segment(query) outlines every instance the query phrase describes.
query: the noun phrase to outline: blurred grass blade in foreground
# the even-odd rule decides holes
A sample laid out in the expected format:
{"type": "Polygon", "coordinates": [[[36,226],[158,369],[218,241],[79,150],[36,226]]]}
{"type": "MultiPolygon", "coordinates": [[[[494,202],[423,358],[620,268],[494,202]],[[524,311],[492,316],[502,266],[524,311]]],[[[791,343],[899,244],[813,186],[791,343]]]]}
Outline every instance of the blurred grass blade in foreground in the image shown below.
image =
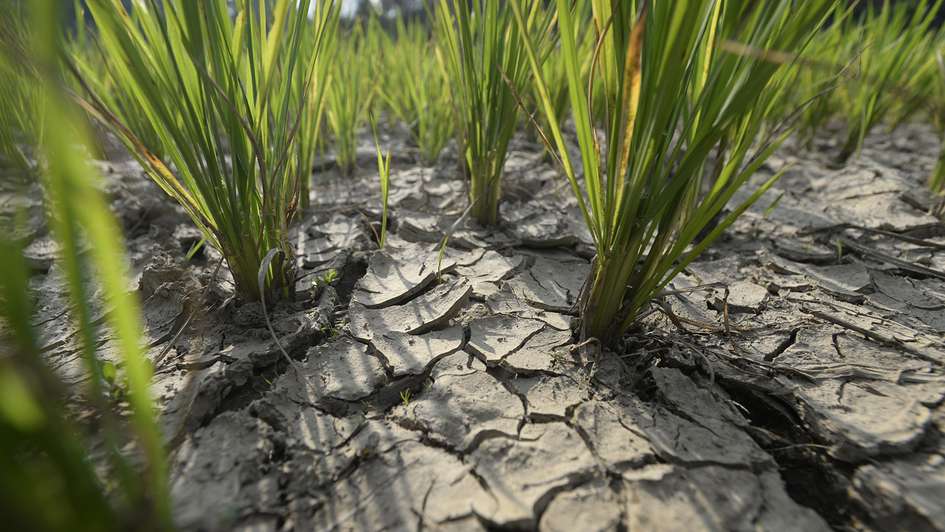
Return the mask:
{"type": "MultiPolygon", "coordinates": [[[[12,21],[30,28],[27,54],[19,55],[5,46],[2,51],[3,73],[16,72],[21,76],[9,81],[29,88],[37,103],[33,125],[26,130],[4,133],[0,139],[29,138],[37,146],[38,171],[45,194],[49,222],[59,247],[58,259],[69,300],[71,317],[77,329],[76,338],[88,377],[82,405],[92,409],[107,462],[95,464],[88,458],[91,438],[83,436],[65,402],[83,390],[69,390],[46,365],[38,334],[34,327],[28,272],[20,243],[10,238],[18,232],[5,227],[0,239],[0,317],[3,323],[3,342],[9,349],[0,356],[0,449],[3,459],[0,476],[5,524],[19,530],[103,530],[133,527],[158,530],[172,528],[164,450],[150,395],[151,369],[142,347],[142,322],[137,299],[129,290],[122,234],[101,191],[96,174],[85,158],[88,134],[73,103],[66,95],[58,66],[63,37],[58,1],[38,0],[29,4],[29,17],[12,21]],[[96,323],[98,306],[91,296],[97,289],[106,310],[103,321],[119,361],[121,395],[131,419],[119,419],[117,390],[107,389],[99,349],[104,336],[96,323]],[[94,466],[110,466],[100,474],[94,466]]],[[[26,171],[21,165],[10,170],[26,171]]]]}

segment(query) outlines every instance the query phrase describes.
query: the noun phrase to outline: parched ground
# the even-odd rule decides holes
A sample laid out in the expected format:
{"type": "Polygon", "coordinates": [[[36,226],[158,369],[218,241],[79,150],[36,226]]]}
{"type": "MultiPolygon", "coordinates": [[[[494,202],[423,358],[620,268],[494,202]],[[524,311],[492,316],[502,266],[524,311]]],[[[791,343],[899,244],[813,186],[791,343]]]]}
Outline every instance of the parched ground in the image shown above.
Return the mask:
{"type": "MultiPolygon", "coordinates": [[[[616,354],[574,345],[571,329],[574,307],[593,252],[568,190],[537,146],[520,139],[509,157],[502,227],[485,231],[457,219],[465,204],[464,187],[449,156],[433,167],[415,166],[395,141],[391,199],[392,233],[385,251],[373,251],[379,211],[376,176],[368,169],[352,177],[338,177],[327,160],[316,176],[313,205],[294,238],[301,275],[298,300],[269,310],[291,365],[271,337],[259,306],[233,300],[231,282],[211,249],[186,262],[184,254],[200,237],[127,159],[101,163],[127,234],[157,372],[155,382],[172,459],[172,485],[176,520],[185,530],[806,530],[945,530],[945,224],[926,214],[930,197],[922,185],[938,150],[931,130],[914,125],[892,135],[874,134],[861,155],[840,168],[831,164],[832,141],[820,140],[808,151],[788,144],[764,167],[758,181],[787,166],[785,176],[713,248],[682,274],[616,354]],[[437,249],[444,232],[451,232],[448,251],[439,261],[437,249]],[[339,273],[331,287],[315,282],[332,269],[339,273]]],[[[20,198],[32,221],[30,254],[51,361],[68,379],[81,380],[71,332],[62,316],[64,297],[38,200],[20,198]]],[[[372,168],[373,152],[365,149],[363,169],[372,168]]]]}

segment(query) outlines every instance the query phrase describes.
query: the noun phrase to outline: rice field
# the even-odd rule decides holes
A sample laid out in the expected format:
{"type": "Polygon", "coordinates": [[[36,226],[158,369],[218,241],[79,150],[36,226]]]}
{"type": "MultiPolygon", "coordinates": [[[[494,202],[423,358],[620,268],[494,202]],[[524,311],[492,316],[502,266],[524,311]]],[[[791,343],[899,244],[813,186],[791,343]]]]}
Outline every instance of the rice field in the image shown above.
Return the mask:
{"type": "Polygon", "coordinates": [[[0,0],[0,510],[10,530],[945,530],[945,28],[945,0],[849,2],[838,0],[429,0],[421,2],[306,0],[0,0]]]}

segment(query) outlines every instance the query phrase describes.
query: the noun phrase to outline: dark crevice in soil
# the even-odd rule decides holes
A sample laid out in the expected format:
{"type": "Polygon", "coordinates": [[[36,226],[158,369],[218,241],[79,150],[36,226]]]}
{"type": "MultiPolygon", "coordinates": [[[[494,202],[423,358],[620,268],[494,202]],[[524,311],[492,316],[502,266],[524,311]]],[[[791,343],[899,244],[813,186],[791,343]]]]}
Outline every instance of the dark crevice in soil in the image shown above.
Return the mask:
{"type": "MultiPolygon", "coordinates": [[[[269,364],[255,365],[252,361],[246,360],[232,361],[233,367],[240,365],[251,365],[250,373],[243,382],[225,390],[212,412],[204,416],[200,421],[199,426],[204,426],[221,413],[242,410],[271,390],[276,380],[290,369],[289,360],[288,362],[280,351],[275,361],[269,364]]],[[[296,361],[304,359],[309,348],[323,343],[328,338],[323,330],[302,342],[297,342],[292,339],[287,339],[284,334],[280,338],[287,355],[296,361]]],[[[312,307],[322,310],[329,317],[333,314],[332,310],[336,307],[337,297],[333,289],[329,288],[320,297],[310,302],[312,307]]],[[[334,320],[330,319],[327,325],[330,329],[334,327],[334,320]]],[[[273,345],[272,350],[279,350],[277,346],[273,345]]],[[[266,331],[265,336],[272,338],[266,331]]],[[[298,379],[298,374],[291,372],[298,379]]],[[[294,312],[305,312],[298,309],[294,312]]]]}
{"type": "Polygon", "coordinates": [[[334,285],[338,295],[339,303],[339,308],[347,308],[352,296],[355,285],[367,272],[368,268],[368,261],[366,255],[359,253],[353,253],[347,257],[342,268],[338,273],[338,280],[334,285]]]}
{"type": "Polygon", "coordinates": [[[800,330],[799,328],[794,328],[791,332],[788,338],[782,341],[772,352],[765,355],[764,360],[767,362],[772,362],[789,348],[796,343],[798,334],[800,330]]]}
{"type": "Polygon", "coordinates": [[[854,507],[847,491],[855,466],[834,460],[826,454],[826,449],[815,441],[796,420],[787,418],[783,413],[758,396],[760,392],[732,381],[724,380],[717,382],[736,402],[743,406],[755,430],[749,431],[749,435],[777,462],[788,495],[796,502],[815,511],[835,530],[848,530],[854,528],[854,507]]]}
{"type": "Polygon", "coordinates": [[[254,369],[252,375],[245,384],[230,391],[221,401],[216,413],[206,419],[207,423],[220,414],[229,411],[237,411],[247,407],[254,401],[263,397],[266,392],[270,390],[274,381],[288,370],[289,364],[283,358],[271,365],[254,369]]]}

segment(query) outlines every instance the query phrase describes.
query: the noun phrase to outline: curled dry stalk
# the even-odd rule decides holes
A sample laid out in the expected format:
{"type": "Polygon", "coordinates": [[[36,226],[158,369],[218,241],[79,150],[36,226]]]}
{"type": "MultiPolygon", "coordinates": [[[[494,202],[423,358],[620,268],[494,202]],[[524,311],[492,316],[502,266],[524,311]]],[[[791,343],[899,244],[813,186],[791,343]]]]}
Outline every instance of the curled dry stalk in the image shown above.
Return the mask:
{"type": "Polygon", "coordinates": [[[339,11],[334,1],[276,0],[272,2],[236,1],[234,18],[227,1],[147,0],[136,4],[134,16],[127,11],[121,0],[89,0],[88,7],[98,29],[97,45],[110,60],[109,84],[94,78],[94,74],[67,58],[70,69],[82,88],[79,99],[86,110],[111,130],[143,165],[150,178],[179,203],[204,234],[207,243],[222,252],[240,295],[248,299],[291,296],[296,281],[287,230],[307,193],[318,122],[321,115],[327,71],[321,59],[335,33],[339,11]],[[285,253],[271,263],[263,293],[256,282],[256,274],[268,251],[277,247],[285,253]],[[143,119],[129,124],[122,120],[128,105],[143,119]],[[106,90],[113,83],[120,98],[106,90]]]}
{"type": "MultiPolygon", "coordinates": [[[[582,54],[575,38],[578,20],[569,0],[556,0],[558,36],[566,67],[571,110],[580,150],[581,176],[565,142],[541,63],[541,48],[531,37],[524,42],[540,101],[554,146],[595,243],[597,255],[580,301],[582,336],[613,345],[636,320],[650,300],[707,247],[776,181],[777,175],[763,183],[729,213],[716,222],[725,206],[784,138],[784,134],[756,146],[764,119],[762,112],[779,93],[770,82],[780,65],[720,50],[719,43],[730,40],[755,48],[793,53],[804,47],[824,20],[834,0],[772,2],[683,0],[672,2],[592,0],[592,22],[598,32],[595,50],[582,54]],[[594,108],[594,77],[600,77],[603,110],[594,108]],[[603,139],[599,139],[593,116],[603,116],[603,139]],[[582,64],[592,62],[589,76],[582,75],[582,64]]],[[[527,26],[525,14],[517,3],[511,3],[519,28],[527,26]]]]}

